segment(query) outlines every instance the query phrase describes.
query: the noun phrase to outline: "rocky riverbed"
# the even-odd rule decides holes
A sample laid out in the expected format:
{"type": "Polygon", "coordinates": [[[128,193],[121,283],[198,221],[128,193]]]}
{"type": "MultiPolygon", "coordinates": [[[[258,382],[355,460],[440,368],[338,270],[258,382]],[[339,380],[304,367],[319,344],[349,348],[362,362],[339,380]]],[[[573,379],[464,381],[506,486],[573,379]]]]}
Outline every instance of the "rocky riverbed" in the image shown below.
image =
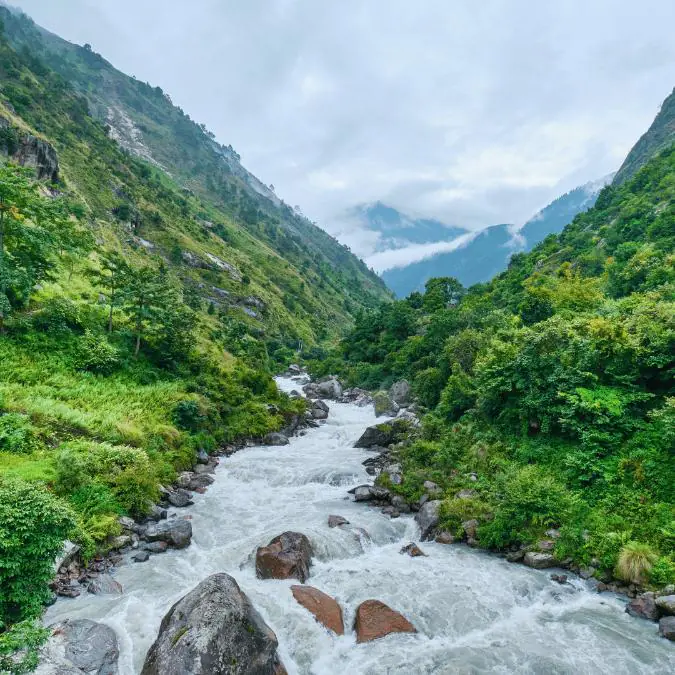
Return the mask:
{"type": "MultiPolygon", "coordinates": [[[[450,546],[433,540],[422,542],[425,526],[420,517],[434,509],[423,504],[415,519],[409,506],[369,487],[349,497],[347,490],[372,483],[373,460],[379,451],[353,447],[365,430],[379,421],[365,391],[346,394],[329,382],[319,394],[353,402],[329,401],[310,416],[315,426],[281,446],[277,437],[222,459],[210,474],[215,480],[201,491],[190,491],[191,506],[168,506],[166,517],[148,527],[179,520],[190,524],[191,545],[150,554],[146,563],[135,563],[132,557],[147,544],[147,533],[131,533],[130,547],[114,569],[102,572],[113,580],[112,589],[60,600],[48,611],[47,622],[82,622],[61,630],[49,648],[64,658],[73,652],[63,645],[68,635],[94,634],[106,667],[92,671],[90,654],[86,672],[113,673],[111,658],[120,674],[174,672],[163,665],[174,652],[181,657],[179,672],[246,672],[338,674],[519,672],[540,673],[666,673],[675,668],[672,645],[658,635],[655,623],[630,617],[625,611],[626,599],[611,593],[598,594],[587,581],[572,576],[563,582],[549,577],[563,571],[531,569],[463,545],[450,546]],[[210,670],[198,670],[193,651],[196,644],[209,645],[210,670]],[[235,644],[209,640],[214,625],[222,627],[215,634],[241,635],[235,644]],[[208,596],[222,597],[206,612],[186,608],[201,607],[206,583],[208,596]],[[260,665],[259,670],[245,669],[246,660],[260,665]],[[213,626],[203,626],[204,616],[212,617],[213,626]],[[307,540],[294,536],[278,539],[284,533],[296,533],[307,540]],[[380,499],[382,508],[366,508],[380,499]],[[116,645],[110,645],[111,628],[116,645]]],[[[278,382],[288,392],[301,389],[302,383],[286,377],[278,382]]]]}

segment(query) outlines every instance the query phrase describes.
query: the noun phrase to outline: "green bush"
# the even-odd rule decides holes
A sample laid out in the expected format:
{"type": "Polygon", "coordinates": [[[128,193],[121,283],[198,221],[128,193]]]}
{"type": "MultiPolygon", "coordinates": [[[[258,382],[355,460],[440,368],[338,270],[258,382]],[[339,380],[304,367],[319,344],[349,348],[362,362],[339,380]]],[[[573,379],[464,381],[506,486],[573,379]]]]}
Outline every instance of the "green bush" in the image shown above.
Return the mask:
{"type": "Polygon", "coordinates": [[[87,329],[79,342],[75,362],[76,368],[99,374],[109,374],[114,371],[120,362],[118,350],[103,336],[96,335],[87,329]]]}
{"type": "Polygon", "coordinates": [[[28,416],[17,413],[7,413],[0,416],[0,451],[25,454],[40,449],[42,445],[28,416]]]}
{"type": "Polygon", "coordinates": [[[83,327],[78,306],[69,299],[62,297],[48,299],[34,318],[33,323],[36,329],[50,333],[63,333],[72,330],[79,330],[83,327]]]}
{"type": "Polygon", "coordinates": [[[40,647],[47,639],[50,632],[34,620],[27,620],[15,624],[3,632],[0,623],[0,673],[11,675],[24,675],[31,672],[37,667],[39,656],[38,651],[40,647]]]}
{"type": "Polygon", "coordinates": [[[675,584],[675,561],[674,559],[663,556],[655,560],[649,572],[649,578],[651,583],[657,587],[661,587],[672,584],[675,584]]]}
{"type": "Polygon", "coordinates": [[[43,605],[51,597],[48,585],[52,578],[54,559],[62,549],[64,540],[73,534],[76,528],[76,520],[73,512],[66,504],[42,487],[15,479],[0,478],[0,589],[0,624],[6,625],[39,616],[43,605]]]}

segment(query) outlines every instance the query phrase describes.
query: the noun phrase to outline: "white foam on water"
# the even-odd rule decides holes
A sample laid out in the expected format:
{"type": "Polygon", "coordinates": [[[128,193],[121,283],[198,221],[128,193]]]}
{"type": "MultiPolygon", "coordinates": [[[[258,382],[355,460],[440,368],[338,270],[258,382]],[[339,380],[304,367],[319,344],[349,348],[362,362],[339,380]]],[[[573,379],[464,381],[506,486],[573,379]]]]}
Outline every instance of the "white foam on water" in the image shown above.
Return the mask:
{"type": "MultiPolygon", "coordinates": [[[[656,624],[627,616],[622,598],[592,592],[584,582],[561,586],[550,580],[548,571],[536,571],[460,545],[421,544],[428,557],[416,558],[398,554],[402,545],[420,536],[411,516],[392,520],[377,510],[348,500],[346,488],[371,480],[361,463],[373,453],[351,447],[365,428],[376,422],[372,409],[331,402],[328,422],[281,447],[251,447],[221,461],[214,484],[187,509],[173,509],[179,516],[192,515],[194,538],[189,549],[151,556],[149,562],[119,566],[114,576],[125,588],[121,597],[88,595],[61,600],[47,611],[47,623],[67,618],[88,618],[109,624],[120,636],[120,675],[139,673],[165,613],[180,598],[210,574],[223,571],[233,575],[279,638],[281,658],[290,675],[524,674],[529,675],[663,674],[675,672],[674,646],[658,636],[656,624]],[[255,579],[254,550],[287,529],[306,533],[314,546],[315,560],[308,583],[334,596],[343,607],[347,632],[341,638],[328,633],[291,597],[290,586],[296,582],[255,579]],[[369,598],[378,598],[404,614],[420,632],[415,635],[396,634],[371,643],[357,645],[352,627],[356,605],[369,598]],[[327,520],[332,513],[347,517],[352,527],[328,529],[327,520]],[[365,528],[368,538],[355,528],[365,528]]],[[[299,387],[293,380],[279,378],[278,384],[285,392],[299,387]]]]}

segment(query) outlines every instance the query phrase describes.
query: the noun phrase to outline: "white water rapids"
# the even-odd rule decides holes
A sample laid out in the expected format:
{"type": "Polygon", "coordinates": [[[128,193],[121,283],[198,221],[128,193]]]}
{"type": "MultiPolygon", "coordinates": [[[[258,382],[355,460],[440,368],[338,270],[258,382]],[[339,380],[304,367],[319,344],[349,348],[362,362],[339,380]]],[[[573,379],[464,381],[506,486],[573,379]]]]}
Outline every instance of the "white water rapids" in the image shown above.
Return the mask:
{"type": "MultiPolygon", "coordinates": [[[[549,571],[536,571],[460,545],[421,544],[428,557],[412,558],[398,553],[403,544],[418,540],[419,532],[411,516],[391,520],[377,509],[353,503],[345,494],[348,488],[371,480],[361,463],[373,453],[352,448],[355,439],[375,420],[372,409],[330,402],[328,423],[292,440],[289,447],[251,447],[221,461],[214,484],[187,509],[173,509],[180,515],[191,515],[194,535],[190,548],[152,556],[148,562],[120,565],[114,576],[125,587],[123,596],[98,596],[85,593],[75,600],[61,600],[48,610],[47,622],[69,618],[89,618],[112,626],[120,638],[120,674],[139,673],[162,618],[170,606],[210,574],[225,571],[235,578],[279,638],[279,654],[290,675],[376,675],[518,673],[533,675],[662,674],[675,672],[675,651],[672,644],[658,636],[656,624],[624,614],[625,601],[612,595],[595,593],[580,580],[563,587],[549,580],[549,571]],[[291,595],[290,586],[298,581],[259,580],[255,578],[254,551],[285,530],[301,531],[310,538],[316,554],[308,583],[335,597],[344,609],[346,634],[340,638],[328,633],[291,595]],[[358,646],[351,628],[357,604],[374,597],[403,613],[420,631],[415,635],[396,634],[358,646]],[[372,541],[348,527],[329,529],[326,522],[330,513],[345,516],[354,528],[365,528],[372,541]]],[[[299,387],[289,379],[279,379],[279,386],[286,391],[299,387]]]]}

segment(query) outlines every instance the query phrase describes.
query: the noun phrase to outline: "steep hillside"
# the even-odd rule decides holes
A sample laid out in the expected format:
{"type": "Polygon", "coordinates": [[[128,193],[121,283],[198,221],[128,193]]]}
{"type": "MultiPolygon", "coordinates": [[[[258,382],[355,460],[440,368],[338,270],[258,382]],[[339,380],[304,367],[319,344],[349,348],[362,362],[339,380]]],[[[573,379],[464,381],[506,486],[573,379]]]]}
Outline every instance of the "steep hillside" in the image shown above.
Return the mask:
{"type": "Polygon", "coordinates": [[[507,270],[488,283],[465,289],[453,278],[430,279],[423,294],[416,293],[361,318],[337,354],[312,365],[317,374],[341,369],[349,384],[384,389],[402,377],[409,379],[418,404],[427,413],[417,438],[402,446],[397,457],[403,475],[394,486],[383,473],[380,482],[415,503],[425,491],[424,481],[431,480],[443,488],[440,527],[476,546],[508,552],[516,558],[534,550],[552,565],[559,560],[599,579],[655,589],[675,582],[675,406],[675,145],[650,159],[630,180],[604,188],[593,208],[577,216],[559,236],[551,235],[531,252],[514,255],[507,270]]]}
{"type": "Polygon", "coordinates": [[[629,179],[657,153],[671,146],[675,141],[675,89],[664,101],[658,114],[647,132],[642,136],[631,150],[614,178],[614,183],[618,185],[629,179]]]}
{"type": "MultiPolygon", "coordinates": [[[[71,44],[37,26],[26,16],[0,7],[0,13],[9,43],[28,60],[39,61],[60,75],[73,91],[85,97],[87,112],[107,127],[109,137],[162,173],[161,181],[174,183],[202,212],[194,214],[197,227],[210,230],[216,250],[229,245],[228,238],[238,233],[238,240],[229,247],[247,255],[248,260],[238,260],[242,274],[252,279],[259,273],[263,282],[293,314],[294,320],[306,318],[303,339],[312,340],[315,329],[323,337],[350,322],[350,313],[387,297],[385,286],[362,262],[326,233],[295,212],[241,165],[238,154],[230,147],[218,144],[211,133],[171,103],[170,97],[159,87],[154,87],[119,72],[101,56],[84,47],[71,44]]],[[[158,229],[135,201],[133,193],[117,200],[109,191],[85,187],[87,167],[66,138],[59,138],[59,125],[49,119],[51,106],[45,101],[40,102],[38,91],[24,91],[24,95],[32,99],[29,106],[17,100],[12,103],[20,115],[40,132],[53,140],[57,151],[64,154],[62,161],[67,178],[81,191],[97,214],[108,212],[123,200],[133,215],[135,224],[149,235],[142,238],[156,244],[149,230],[158,229]]],[[[187,254],[203,256],[205,251],[186,250],[187,254]]]]}

